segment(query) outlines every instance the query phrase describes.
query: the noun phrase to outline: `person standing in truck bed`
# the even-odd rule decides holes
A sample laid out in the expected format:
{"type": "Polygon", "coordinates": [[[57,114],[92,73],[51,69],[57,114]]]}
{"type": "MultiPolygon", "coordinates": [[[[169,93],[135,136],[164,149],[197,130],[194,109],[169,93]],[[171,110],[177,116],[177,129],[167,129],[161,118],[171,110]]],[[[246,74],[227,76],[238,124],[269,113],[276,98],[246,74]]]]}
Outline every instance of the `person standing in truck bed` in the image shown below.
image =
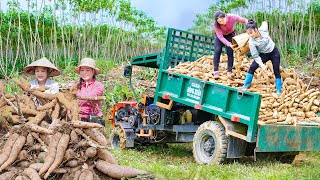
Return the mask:
{"type": "Polygon", "coordinates": [[[222,47],[226,45],[228,60],[227,76],[228,74],[229,78],[232,74],[232,70],[234,59],[232,43],[232,39],[235,35],[234,28],[236,22],[245,23],[249,22],[248,21],[247,19],[233,14],[226,14],[219,10],[215,12],[214,32],[215,30],[214,49],[214,55],[213,59],[214,63],[214,76],[215,78],[219,77],[219,68],[220,58],[222,51],[222,47]]]}
{"type": "Polygon", "coordinates": [[[254,60],[251,65],[246,76],[244,83],[243,88],[248,89],[252,81],[255,70],[259,67],[261,68],[263,72],[266,72],[267,66],[264,64],[268,61],[271,60],[273,67],[274,74],[276,78],[275,80],[276,88],[276,93],[281,96],[282,84],[280,69],[280,54],[275,44],[269,35],[268,26],[266,21],[262,22],[262,24],[258,30],[255,20],[249,20],[246,26],[246,31],[250,37],[249,42],[249,46],[251,54],[254,60]]]}

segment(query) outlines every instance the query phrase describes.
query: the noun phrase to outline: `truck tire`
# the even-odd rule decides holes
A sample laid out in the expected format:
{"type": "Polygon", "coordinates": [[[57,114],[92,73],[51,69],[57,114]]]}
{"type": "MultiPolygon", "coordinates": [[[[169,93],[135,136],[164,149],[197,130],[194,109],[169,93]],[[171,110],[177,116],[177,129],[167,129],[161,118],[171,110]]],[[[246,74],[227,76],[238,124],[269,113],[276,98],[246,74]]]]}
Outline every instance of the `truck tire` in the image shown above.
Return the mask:
{"type": "Polygon", "coordinates": [[[118,126],[112,130],[110,137],[111,146],[114,150],[114,148],[118,148],[125,149],[126,147],[126,140],[124,132],[121,128],[121,127],[118,126]]]}
{"type": "Polygon", "coordinates": [[[194,136],[193,143],[193,155],[196,161],[201,164],[211,164],[215,165],[220,164],[226,159],[228,142],[227,141],[227,136],[225,135],[225,131],[223,126],[220,122],[216,121],[207,121],[200,125],[196,132],[194,136]]]}

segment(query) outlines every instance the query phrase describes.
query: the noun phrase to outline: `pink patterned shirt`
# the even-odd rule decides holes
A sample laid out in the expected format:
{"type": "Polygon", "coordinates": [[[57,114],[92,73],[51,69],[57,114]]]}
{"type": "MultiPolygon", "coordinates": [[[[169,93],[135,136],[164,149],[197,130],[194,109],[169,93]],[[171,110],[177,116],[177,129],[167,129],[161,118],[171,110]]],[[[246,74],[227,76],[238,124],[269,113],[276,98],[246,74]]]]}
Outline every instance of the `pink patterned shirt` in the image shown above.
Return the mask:
{"type": "Polygon", "coordinates": [[[223,35],[227,35],[233,32],[234,32],[235,22],[246,23],[247,23],[247,19],[245,18],[243,18],[237,15],[231,14],[226,14],[227,21],[225,25],[220,25],[220,29],[215,23],[214,25],[214,29],[216,33],[217,36],[221,42],[227,46],[229,46],[232,44],[228,40],[223,37],[223,35]]]}
{"type": "MultiPolygon", "coordinates": [[[[103,116],[101,104],[101,101],[83,100],[79,100],[80,108],[80,117],[83,118],[89,118],[89,115],[93,115],[94,114],[101,117],[103,116]]],[[[80,90],[79,88],[76,95],[79,96],[91,96],[89,97],[96,96],[103,96],[104,86],[101,82],[99,82],[94,79],[93,79],[88,82],[88,86],[87,87],[86,82],[82,82],[82,86],[80,90]]]]}

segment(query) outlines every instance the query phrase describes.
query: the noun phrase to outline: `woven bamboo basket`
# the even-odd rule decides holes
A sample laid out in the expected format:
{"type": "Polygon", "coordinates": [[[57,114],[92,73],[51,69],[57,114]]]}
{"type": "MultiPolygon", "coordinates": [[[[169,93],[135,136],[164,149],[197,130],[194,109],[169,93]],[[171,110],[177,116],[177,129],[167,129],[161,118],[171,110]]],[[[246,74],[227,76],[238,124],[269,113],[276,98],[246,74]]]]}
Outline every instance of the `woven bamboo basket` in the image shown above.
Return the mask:
{"type": "Polygon", "coordinates": [[[236,36],[235,35],[232,39],[232,44],[237,46],[234,48],[239,48],[244,47],[247,43],[249,39],[249,35],[247,33],[244,33],[240,34],[236,36]]]}
{"type": "Polygon", "coordinates": [[[250,51],[248,41],[244,46],[240,47],[238,51],[239,51],[239,55],[242,56],[246,54],[250,51]]]}

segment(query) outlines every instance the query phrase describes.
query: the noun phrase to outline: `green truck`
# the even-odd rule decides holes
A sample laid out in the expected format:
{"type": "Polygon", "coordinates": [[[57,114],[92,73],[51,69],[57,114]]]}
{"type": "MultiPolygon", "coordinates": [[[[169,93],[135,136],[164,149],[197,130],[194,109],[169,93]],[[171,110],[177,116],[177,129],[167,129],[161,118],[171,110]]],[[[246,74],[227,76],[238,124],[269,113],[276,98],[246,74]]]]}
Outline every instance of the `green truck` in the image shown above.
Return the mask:
{"type": "Polygon", "coordinates": [[[210,55],[214,54],[213,37],[192,33],[185,31],[169,28],[165,47],[162,52],[138,56],[133,58],[130,66],[126,67],[125,73],[130,79],[131,88],[131,74],[133,66],[141,66],[159,69],[156,90],[154,97],[146,97],[140,102],[120,102],[113,106],[111,119],[114,127],[111,134],[112,147],[126,148],[144,144],[159,143],[171,143],[192,142],[194,158],[197,162],[205,164],[219,164],[228,158],[239,158],[245,156],[255,156],[265,154],[273,155],[281,160],[291,161],[299,151],[315,151],[320,150],[320,126],[316,123],[292,125],[274,124],[258,126],[258,121],[261,99],[261,95],[249,92],[243,92],[238,89],[210,82],[184,75],[170,72],[168,68],[173,67],[181,62],[194,61],[205,55],[210,55]]]}

